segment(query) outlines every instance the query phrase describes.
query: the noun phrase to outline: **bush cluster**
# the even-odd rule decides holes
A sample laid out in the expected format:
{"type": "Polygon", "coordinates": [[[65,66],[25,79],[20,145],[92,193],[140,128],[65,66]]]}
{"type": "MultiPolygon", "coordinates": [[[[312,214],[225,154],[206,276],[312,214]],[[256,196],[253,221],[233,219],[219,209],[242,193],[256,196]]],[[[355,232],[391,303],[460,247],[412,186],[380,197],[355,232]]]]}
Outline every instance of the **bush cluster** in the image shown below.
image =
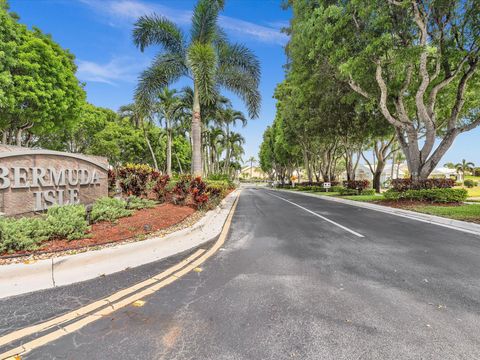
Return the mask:
{"type": "Polygon", "coordinates": [[[437,203],[459,203],[465,201],[467,198],[468,194],[467,190],[463,189],[439,188],[432,189],[426,189],[414,190],[398,191],[391,189],[385,192],[384,195],[385,199],[395,201],[402,200],[423,201],[427,201],[437,203]]]}
{"type": "Polygon", "coordinates": [[[60,207],[56,206],[47,210],[46,216],[15,219],[16,218],[0,218],[0,253],[29,250],[34,250],[38,248],[39,244],[47,240],[63,238],[70,240],[82,238],[85,236],[85,232],[89,229],[85,216],[85,208],[81,205],[68,205],[60,207]]]}
{"type": "Polygon", "coordinates": [[[147,194],[148,186],[152,179],[156,179],[160,174],[148,165],[142,164],[125,164],[127,165],[118,168],[115,174],[122,192],[126,195],[143,196],[147,194]]]}
{"type": "MultiPolygon", "coordinates": [[[[48,209],[45,215],[18,219],[14,218],[6,218],[0,217],[0,253],[20,251],[29,251],[37,249],[41,243],[48,240],[61,239],[73,240],[78,239],[85,238],[90,227],[88,224],[85,205],[66,205],[64,206],[55,206],[48,209]]],[[[90,222],[110,221],[114,221],[118,218],[131,215],[134,209],[139,209],[152,207],[156,204],[153,201],[132,196],[125,201],[118,199],[105,197],[96,201],[92,207],[90,215],[90,222]]]]}
{"type": "Polygon", "coordinates": [[[358,190],[359,193],[366,189],[370,186],[370,182],[367,180],[351,180],[349,181],[345,181],[344,183],[344,187],[351,189],[358,190]]]}
{"type": "Polygon", "coordinates": [[[476,186],[477,184],[474,180],[468,179],[467,178],[464,182],[464,186],[466,186],[468,188],[472,188],[476,186]]]}
{"type": "Polygon", "coordinates": [[[435,178],[433,179],[417,180],[415,181],[411,179],[393,179],[391,184],[393,190],[403,192],[401,191],[413,190],[445,188],[451,188],[455,186],[455,181],[452,179],[435,178]]]}

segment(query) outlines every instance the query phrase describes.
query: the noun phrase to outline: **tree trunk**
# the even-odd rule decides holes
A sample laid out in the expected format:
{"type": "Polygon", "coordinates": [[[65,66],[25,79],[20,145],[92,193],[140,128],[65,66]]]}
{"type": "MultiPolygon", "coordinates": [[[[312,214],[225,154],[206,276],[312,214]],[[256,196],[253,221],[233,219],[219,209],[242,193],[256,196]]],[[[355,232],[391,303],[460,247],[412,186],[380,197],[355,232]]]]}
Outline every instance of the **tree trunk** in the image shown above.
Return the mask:
{"type": "Polygon", "coordinates": [[[195,83],[194,86],[194,97],[193,102],[192,129],[192,167],[191,171],[194,176],[202,176],[202,150],[201,127],[201,120],[199,92],[195,83]]]}
{"type": "Polygon", "coordinates": [[[385,166],[385,163],[382,161],[378,161],[377,164],[375,171],[373,175],[372,187],[374,188],[376,193],[380,193],[381,191],[381,176],[385,166]]]}
{"type": "Polygon", "coordinates": [[[167,143],[166,156],[166,172],[168,176],[172,176],[172,130],[170,127],[169,121],[170,120],[166,119],[167,143]]]}
{"type": "Polygon", "coordinates": [[[22,129],[18,129],[18,131],[16,137],[16,146],[19,146],[19,148],[22,144],[22,134],[23,130],[22,129]]]}
{"type": "Polygon", "coordinates": [[[230,142],[229,144],[230,139],[230,135],[229,126],[227,122],[226,127],[226,138],[227,142],[226,149],[226,155],[224,165],[224,173],[228,173],[229,166],[230,160],[230,142]]]}
{"type": "Polygon", "coordinates": [[[152,157],[152,158],[154,165],[155,170],[159,171],[158,170],[158,165],[155,154],[152,147],[150,142],[144,125],[142,121],[142,126],[145,140],[148,148],[152,157]]]}

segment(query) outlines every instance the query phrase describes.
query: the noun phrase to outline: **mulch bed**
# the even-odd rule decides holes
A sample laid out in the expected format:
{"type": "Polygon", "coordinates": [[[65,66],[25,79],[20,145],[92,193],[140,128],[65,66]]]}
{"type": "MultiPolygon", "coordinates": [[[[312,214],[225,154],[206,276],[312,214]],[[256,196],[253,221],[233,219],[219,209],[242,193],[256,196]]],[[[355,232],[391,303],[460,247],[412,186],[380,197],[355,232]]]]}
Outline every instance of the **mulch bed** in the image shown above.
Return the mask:
{"type": "Polygon", "coordinates": [[[69,241],[65,239],[52,240],[45,242],[37,251],[23,251],[8,254],[8,256],[17,256],[38,253],[49,253],[66,251],[90,247],[94,247],[117,242],[121,242],[128,239],[137,238],[169,228],[183,221],[196,212],[196,210],[189,206],[182,206],[170,204],[161,204],[153,208],[138,210],[131,216],[118,219],[115,223],[103,222],[92,225],[87,238],[69,241]]]}

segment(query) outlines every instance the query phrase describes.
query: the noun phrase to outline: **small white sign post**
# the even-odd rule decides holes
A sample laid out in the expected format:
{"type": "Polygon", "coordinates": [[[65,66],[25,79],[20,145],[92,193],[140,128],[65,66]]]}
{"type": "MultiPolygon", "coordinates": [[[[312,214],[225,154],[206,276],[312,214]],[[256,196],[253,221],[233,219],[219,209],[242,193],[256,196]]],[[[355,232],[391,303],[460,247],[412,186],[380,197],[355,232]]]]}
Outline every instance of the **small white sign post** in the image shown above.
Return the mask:
{"type": "Polygon", "coordinates": [[[329,182],[325,182],[324,181],[323,186],[326,192],[328,192],[331,187],[331,183],[329,182]]]}

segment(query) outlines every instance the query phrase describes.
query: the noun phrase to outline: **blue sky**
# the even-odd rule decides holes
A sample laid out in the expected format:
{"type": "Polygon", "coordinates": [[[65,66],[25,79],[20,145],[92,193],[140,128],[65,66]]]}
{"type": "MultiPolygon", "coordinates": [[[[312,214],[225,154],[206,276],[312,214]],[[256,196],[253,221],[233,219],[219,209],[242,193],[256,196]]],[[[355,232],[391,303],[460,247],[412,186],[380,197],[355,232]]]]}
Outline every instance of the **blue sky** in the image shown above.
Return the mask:
{"type": "MultiPolygon", "coordinates": [[[[120,105],[130,103],[138,74],[148,66],[157,49],[153,48],[141,53],[132,43],[131,35],[133,23],[139,16],[153,12],[164,15],[179,25],[187,32],[189,28],[190,17],[195,1],[189,0],[9,0],[11,9],[20,15],[22,23],[38,27],[43,31],[52,35],[54,40],[70,50],[76,57],[79,79],[84,82],[88,98],[91,103],[116,110],[120,105]]],[[[272,96],[276,84],[282,80],[284,75],[283,66],[285,62],[284,46],[288,40],[287,35],[280,33],[280,28],[287,25],[291,14],[280,7],[281,0],[227,0],[225,9],[220,20],[222,26],[227,32],[231,40],[245,44],[255,52],[261,61],[262,69],[262,78],[260,88],[262,95],[262,108],[259,118],[249,121],[247,127],[238,129],[247,140],[245,159],[252,155],[256,158],[264,129],[273,121],[275,110],[275,102],[272,96]]],[[[463,157],[480,165],[480,128],[469,133],[461,135],[440,164],[448,161],[459,162],[463,157]]],[[[233,104],[235,108],[245,111],[243,104],[232,95],[233,104]]],[[[180,87],[187,83],[181,82],[175,86],[180,87]]]]}
{"type": "MultiPolygon", "coordinates": [[[[54,40],[75,54],[78,67],[77,77],[84,82],[88,99],[91,103],[116,110],[119,106],[131,102],[133,92],[138,74],[147,67],[158,49],[152,48],[142,53],[133,45],[131,35],[134,21],[141,15],[154,12],[164,15],[179,25],[187,32],[189,28],[190,17],[195,1],[184,0],[10,0],[11,10],[20,14],[21,22],[31,26],[36,26],[53,36],[54,40]]],[[[272,96],[276,84],[282,80],[284,72],[282,67],[285,62],[284,46],[288,40],[287,35],[280,33],[280,28],[287,25],[290,13],[281,9],[279,0],[227,0],[220,22],[232,41],[243,43],[256,53],[262,63],[262,78],[260,88],[262,95],[262,108],[259,118],[250,120],[247,127],[237,129],[247,140],[245,158],[257,155],[264,129],[273,121],[275,110],[275,102],[272,96]]],[[[233,106],[245,112],[245,106],[232,94],[233,106]]],[[[182,87],[187,82],[181,82],[175,86],[182,87]]]]}

